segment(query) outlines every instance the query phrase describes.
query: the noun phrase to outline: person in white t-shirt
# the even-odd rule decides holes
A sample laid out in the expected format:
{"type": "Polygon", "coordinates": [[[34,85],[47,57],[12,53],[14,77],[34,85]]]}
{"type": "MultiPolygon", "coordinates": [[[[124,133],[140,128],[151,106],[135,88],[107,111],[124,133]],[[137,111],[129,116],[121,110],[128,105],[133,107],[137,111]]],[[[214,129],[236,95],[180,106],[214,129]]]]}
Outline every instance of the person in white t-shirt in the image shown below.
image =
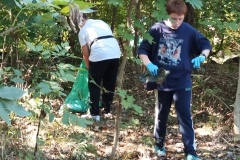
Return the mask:
{"type": "Polygon", "coordinates": [[[100,115],[99,104],[101,92],[101,87],[100,89],[101,83],[103,88],[102,99],[102,103],[104,110],[105,114],[110,114],[111,104],[113,99],[119,64],[119,60],[121,52],[119,45],[117,41],[114,37],[111,29],[108,24],[101,20],[88,19],[87,15],[83,13],[82,19],[79,23],[80,30],[78,34],[79,41],[82,49],[83,57],[86,67],[89,71],[89,80],[90,104],[90,111],[91,117],[93,117],[96,121],[100,121],[100,115]]]}

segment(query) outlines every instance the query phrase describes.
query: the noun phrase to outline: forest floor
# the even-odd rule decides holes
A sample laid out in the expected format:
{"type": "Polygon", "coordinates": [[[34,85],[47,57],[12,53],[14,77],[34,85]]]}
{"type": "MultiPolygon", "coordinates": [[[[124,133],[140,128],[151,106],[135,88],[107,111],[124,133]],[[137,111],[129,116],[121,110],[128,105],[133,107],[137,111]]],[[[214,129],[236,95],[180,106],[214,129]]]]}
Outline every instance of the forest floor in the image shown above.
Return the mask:
{"type": "MultiPolygon", "coordinates": [[[[68,126],[61,123],[61,117],[57,111],[55,120],[50,123],[47,118],[41,122],[38,139],[35,134],[38,130],[38,118],[15,118],[11,126],[7,126],[4,122],[0,122],[1,141],[0,144],[0,159],[5,160],[29,160],[34,159],[34,151],[36,151],[35,159],[47,159],[56,160],[60,159],[79,160],[108,160],[112,150],[115,127],[115,112],[112,118],[105,118],[101,117],[101,121],[88,126],[84,128],[77,126],[70,125],[68,126]],[[36,149],[36,138],[39,146],[36,149]]],[[[196,137],[197,152],[200,157],[205,160],[215,160],[240,159],[240,143],[233,142],[233,107],[237,87],[238,73],[238,64],[233,62],[222,65],[214,63],[204,64],[201,70],[193,72],[193,91],[192,112],[196,137]]],[[[128,69],[124,77],[123,88],[131,95],[135,98],[134,103],[142,107],[143,114],[139,115],[128,109],[123,109],[121,116],[121,128],[115,160],[155,160],[160,159],[153,151],[154,106],[155,100],[153,92],[148,92],[144,89],[144,85],[138,80],[138,76],[131,64],[127,64],[128,69]]],[[[173,105],[169,119],[166,141],[167,157],[164,159],[175,160],[180,160],[184,159],[183,146],[178,129],[178,125],[175,111],[173,105]]],[[[57,101],[54,106],[58,109],[61,104],[57,101]]]]}

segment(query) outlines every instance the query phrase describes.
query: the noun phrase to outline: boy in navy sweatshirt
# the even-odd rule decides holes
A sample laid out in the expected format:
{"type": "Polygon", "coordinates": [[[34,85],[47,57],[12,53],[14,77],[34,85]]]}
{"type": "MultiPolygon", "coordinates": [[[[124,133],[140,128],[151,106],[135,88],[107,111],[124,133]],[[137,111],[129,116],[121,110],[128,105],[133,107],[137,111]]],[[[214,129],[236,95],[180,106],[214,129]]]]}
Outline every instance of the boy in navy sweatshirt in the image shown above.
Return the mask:
{"type": "Polygon", "coordinates": [[[169,19],[156,23],[150,28],[149,32],[153,39],[151,43],[147,40],[143,40],[138,49],[138,54],[143,63],[153,76],[157,76],[159,67],[170,71],[163,83],[156,85],[156,88],[150,88],[158,90],[158,98],[159,104],[158,108],[157,119],[155,122],[154,133],[155,141],[155,151],[158,156],[166,156],[166,152],[164,145],[167,121],[171,105],[174,102],[179,124],[179,130],[182,135],[182,139],[187,160],[197,160],[201,159],[197,156],[196,151],[195,138],[191,113],[191,107],[190,109],[192,94],[192,88],[191,73],[194,68],[200,68],[201,63],[203,63],[209,55],[211,48],[210,41],[189,24],[183,22],[187,9],[185,2],[182,0],[169,0],[166,5],[166,10],[169,16],[169,19]],[[194,53],[199,56],[194,57],[194,53]]]}

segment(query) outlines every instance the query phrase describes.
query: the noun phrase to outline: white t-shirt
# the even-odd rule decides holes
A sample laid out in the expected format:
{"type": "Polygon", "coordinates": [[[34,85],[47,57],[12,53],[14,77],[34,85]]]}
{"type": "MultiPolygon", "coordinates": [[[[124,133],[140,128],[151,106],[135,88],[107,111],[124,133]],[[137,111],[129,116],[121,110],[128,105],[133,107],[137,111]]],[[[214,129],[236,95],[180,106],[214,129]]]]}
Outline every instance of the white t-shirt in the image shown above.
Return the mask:
{"type": "Polygon", "coordinates": [[[80,30],[79,34],[78,35],[79,41],[81,46],[83,46],[87,43],[90,49],[90,55],[89,60],[93,62],[95,62],[110,59],[120,58],[120,48],[116,39],[114,38],[99,39],[92,44],[91,49],[90,46],[91,42],[96,38],[102,36],[113,35],[113,34],[108,24],[102,21],[103,20],[98,20],[88,19],[85,24],[80,30]]]}

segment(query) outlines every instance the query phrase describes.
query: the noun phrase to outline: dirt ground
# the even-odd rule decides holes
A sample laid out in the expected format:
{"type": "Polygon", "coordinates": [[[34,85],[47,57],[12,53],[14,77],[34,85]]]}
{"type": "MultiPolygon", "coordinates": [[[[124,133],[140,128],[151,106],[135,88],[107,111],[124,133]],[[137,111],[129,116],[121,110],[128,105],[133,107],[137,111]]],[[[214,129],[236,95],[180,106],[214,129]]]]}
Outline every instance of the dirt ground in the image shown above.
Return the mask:
{"type": "MultiPolygon", "coordinates": [[[[223,65],[212,63],[204,64],[201,70],[194,71],[193,76],[193,91],[192,112],[196,136],[197,152],[200,157],[205,160],[221,160],[240,159],[240,143],[233,142],[233,105],[237,88],[238,72],[238,64],[229,62],[223,65]]],[[[115,127],[115,114],[113,109],[113,117],[107,118],[102,118],[100,122],[90,125],[84,128],[77,126],[69,126],[61,124],[61,116],[56,113],[56,119],[51,123],[46,120],[42,121],[38,138],[37,159],[50,159],[55,160],[59,159],[80,160],[108,160],[112,150],[115,127]]],[[[133,96],[135,99],[134,103],[142,107],[143,113],[142,115],[137,114],[131,110],[127,109],[122,109],[121,120],[121,128],[115,160],[154,160],[161,159],[154,154],[153,147],[154,101],[155,101],[153,92],[148,92],[144,89],[144,85],[138,79],[138,75],[134,68],[131,64],[127,64],[127,69],[124,78],[123,89],[127,90],[128,94],[133,96]]],[[[23,119],[19,118],[14,120],[13,126],[9,127],[2,122],[0,125],[2,136],[2,142],[0,143],[1,155],[0,159],[22,159],[26,160],[34,159],[33,152],[35,148],[37,127],[38,123],[37,119],[33,120],[28,118],[23,119]]],[[[178,131],[178,125],[175,111],[173,105],[169,119],[166,141],[167,157],[164,159],[175,160],[180,160],[184,159],[183,146],[180,135],[178,131]]]]}

